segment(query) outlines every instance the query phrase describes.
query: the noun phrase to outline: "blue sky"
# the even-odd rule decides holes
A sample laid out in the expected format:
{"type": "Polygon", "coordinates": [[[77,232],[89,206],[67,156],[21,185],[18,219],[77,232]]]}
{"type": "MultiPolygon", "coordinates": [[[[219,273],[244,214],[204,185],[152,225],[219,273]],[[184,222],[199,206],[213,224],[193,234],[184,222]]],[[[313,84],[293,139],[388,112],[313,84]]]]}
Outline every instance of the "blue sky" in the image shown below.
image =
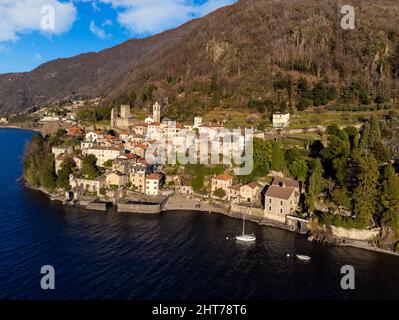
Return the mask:
{"type": "Polygon", "coordinates": [[[191,19],[202,16],[220,7],[234,3],[237,0],[68,0],[0,0],[0,73],[29,71],[43,63],[57,58],[68,57],[85,52],[98,51],[113,46],[133,37],[145,37],[178,26],[191,19]]]}

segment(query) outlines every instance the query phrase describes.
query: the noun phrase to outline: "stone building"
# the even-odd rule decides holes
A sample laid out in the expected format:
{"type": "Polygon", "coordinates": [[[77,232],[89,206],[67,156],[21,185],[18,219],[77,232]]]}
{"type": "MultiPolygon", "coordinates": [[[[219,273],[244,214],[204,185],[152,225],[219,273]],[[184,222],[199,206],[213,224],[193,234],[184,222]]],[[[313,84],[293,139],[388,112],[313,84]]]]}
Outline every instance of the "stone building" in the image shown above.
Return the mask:
{"type": "Polygon", "coordinates": [[[290,113],[277,113],[273,114],[273,127],[276,128],[282,128],[288,125],[290,117],[290,113]]]}
{"type": "Polygon", "coordinates": [[[121,129],[125,130],[129,129],[129,127],[134,125],[134,117],[131,113],[129,105],[121,105],[120,109],[120,113],[119,114],[117,108],[113,108],[111,112],[111,129],[121,129]]]}
{"type": "Polygon", "coordinates": [[[295,184],[295,180],[275,178],[273,182],[268,188],[265,194],[265,216],[270,215],[278,216],[282,218],[288,215],[294,214],[297,208],[299,201],[299,184],[295,184]]]}
{"type": "Polygon", "coordinates": [[[160,194],[161,183],[162,177],[159,173],[153,173],[146,176],[145,186],[145,194],[148,195],[156,196],[160,194]]]}
{"type": "Polygon", "coordinates": [[[258,183],[256,182],[251,182],[247,184],[240,187],[240,194],[241,200],[242,202],[255,203],[259,199],[260,187],[258,183]]]}
{"type": "Polygon", "coordinates": [[[112,171],[106,175],[106,184],[108,187],[111,186],[123,187],[124,186],[129,182],[129,177],[126,175],[118,171],[112,171]]]}
{"type": "Polygon", "coordinates": [[[100,194],[100,190],[105,187],[105,176],[100,176],[93,180],[86,179],[82,178],[77,178],[75,177],[71,174],[69,179],[70,185],[73,190],[79,188],[79,189],[94,193],[100,194]]]}
{"type": "Polygon", "coordinates": [[[143,193],[145,192],[145,179],[148,167],[145,164],[138,162],[136,164],[130,167],[130,181],[135,188],[136,191],[143,193]]]}
{"type": "Polygon", "coordinates": [[[214,193],[217,189],[221,189],[225,191],[226,195],[224,198],[226,200],[229,194],[229,189],[233,184],[233,177],[227,174],[222,174],[212,178],[212,183],[211,187],[212,195],[214,198],[218,198],[214,195],[214,193]]]}
{"type": "Polygon", "coordinates": [[[125,149],[120,147],[111,147],[93,146],[93,147],[83,150],[83,155],[85,156],[90,154],[94,155],[97,159],[97,163],[95,163],[99,166],[103,166],[103,164],[109,160],[113,160],[122,155],[125,153],[125,149]]]}

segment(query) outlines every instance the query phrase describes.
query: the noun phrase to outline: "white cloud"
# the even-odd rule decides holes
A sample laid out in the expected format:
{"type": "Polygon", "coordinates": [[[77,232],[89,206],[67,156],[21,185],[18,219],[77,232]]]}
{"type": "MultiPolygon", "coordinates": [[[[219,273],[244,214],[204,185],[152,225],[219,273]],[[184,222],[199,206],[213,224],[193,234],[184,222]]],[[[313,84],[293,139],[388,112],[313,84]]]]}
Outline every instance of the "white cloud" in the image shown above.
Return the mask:
{"type": "Polygon", "coordinates": [[[35,59],[37,60],[41,60],[44,58],[38,53],[37,52],[34,56],[35,59]]]}
{"type": "Polygon", "coordinates": [[[112,26],[113,24],[112,20],[108,19],[106,20],[101,24],[103,27],[108,26],[112,26]]]}
{"type": "Polygon", "coordinates": [[[220,7],[234,3],[237,0],[209,0],[201,4],[197,4],[192,0],[98,0],[111,5],[118,10],[118,22],[134,34],[139,34],[143,35],[154,34],[177,26],[193,18],[202,16],[220,7]]]}
{"type": "MultiPolygon", "coordinates": [[[[97,26],[93,20],[92,20],[89,27],[90,31],[94,34],[99,38],[102,39],[108,38],[112,35],[106,33],[106,31],[102,28],[97,26]]],[[[106,20],[103,24],[102,22],[102,26],[108,25],[108,20],[106,20]]]]}
{"type": "Polygon", "coordinates": [[[45,34],[50,34],[59,35],[69,30],[72,26],[76,18],[76,8],[71,2],[63,2],[55,0],[0,0],[0,41],[14,41],[18,39],[18,34],[30,33],[36,31],[45,34]],[[41,12],[42,6],[51,6],[54,10],[54,28],[46,29],[42,29],[42,19],[46,14],[41,12]]]}

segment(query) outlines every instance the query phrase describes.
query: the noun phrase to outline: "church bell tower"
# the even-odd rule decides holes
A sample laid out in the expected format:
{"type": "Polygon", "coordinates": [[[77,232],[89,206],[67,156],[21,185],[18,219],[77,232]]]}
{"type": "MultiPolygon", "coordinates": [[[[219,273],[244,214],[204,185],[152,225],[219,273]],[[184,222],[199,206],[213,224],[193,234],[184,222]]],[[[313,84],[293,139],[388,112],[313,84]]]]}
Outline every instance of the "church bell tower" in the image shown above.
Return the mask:
{"type": "Polygon", "coordinates": [[[161,107],[159,103],[157,101],[153,106],[153,119],[156,124],[156,122],[160,123],[161,121],[161,107]]]}

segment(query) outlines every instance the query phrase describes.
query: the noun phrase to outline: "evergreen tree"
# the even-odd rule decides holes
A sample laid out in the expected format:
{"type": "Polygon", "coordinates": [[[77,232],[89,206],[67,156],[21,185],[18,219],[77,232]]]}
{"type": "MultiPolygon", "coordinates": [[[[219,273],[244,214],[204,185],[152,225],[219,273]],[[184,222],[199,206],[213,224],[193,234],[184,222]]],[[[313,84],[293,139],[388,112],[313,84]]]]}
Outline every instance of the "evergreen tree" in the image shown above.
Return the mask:
{"type": "Polygon", "coordinates": [[[281,171],[283,167],[284,163],[284,154],[281,148],[281,146],[279,142],[274,142],[272,148],[272,161],[271,166],[272,170],[277,171],[281,171]]]}
{"type": "Polygon", "coordinates": [[[356,218],[359,227],[366,227],[373,223],[373,216],[376,211],[376,200],[378,192],[377,187],[379,176],[379,169],[378,164],[374,156],[368,153],[356,152],[354,156],[354,161],[356,170],[357,186],[354,191],[353,196],[353,205],[356,218]]]}
{"type": "Polygon", "coordinates": [[[361,131],[361,136],[359,144],[359,147],[365,152],[367,152],[373,149],[377,143],[381,141],[381,129],[378,121],[376,117],[371,117],[371,119],[364,124],[361,131]]]}
{"type": "Polygon", "coordinates": [[[352,150],[357,147],[358,147],[360,136],[358,131],[355,127],[351,126],[349,126],[344,129],[349,139],[351,147],[351,151],[352,150]]]}
{"type": "Polygon", "coordinates": [[[41,186],[43,186],[46,190],[51,191],[55,190],[56,182],[56,177],[55,172],[53,155],[51,154],[46,154],[45,158],[43,162],[43,165],[41,169],[41,186]]]}
{"type": "Polygon", "coordinates": [[[270,167],[270,165],[272,161],[272,142],[257,138],[254,138],[253,143],[254,162],[254,166],[265,166],[270,167]]]}
{"type": "Polygon", "coordinates": [[[98,168],[96,165],[97,160],[95,156],[91,154],[84,157],[82,164],[81,172],[86,178],[90,179],[94,179],[100,175],[100,173],[98,168]]]}
{"type": "Polygon", "coordinates": [[[295,161],[300,159],[301,157],[301,152],[299,148],[295,147],[288,149],[285,153],[285,159],[287,164],[289,165],[293,163],[295,161]]]}
{"type": "Polygon", "coordinates": [[[324,171],[321,163],[320,159],[316,159],[312,161],[312,172],[309,181],[308,193],[310,197],[314,198],[320,195],[324,190],[326,186],[326,182],[323,176],[324,171]]]}
{"type": "Polygon", "coordinates": [[[57,187],[66,190],[70,190],[69,179],[70,174],[73,173],[74,169],[76,168],[76,164],[75,163],[72,159],[67,159],[62,163],[61,168],[58,172],[58,177],[56,183],[57,187]]]}
{"type": "Polygon", "coordinates": [[[368,122],[366,122],[362,127],[359,143],[359,146],[361,150],[366,151],[368,150],[370,146],[371,137],[371,130],[370,123],[368,122]]]}
{"type": "Polygon", "coordinates": [[[399,175],[395,173],[394,168],[390,165],[385,168],[384,173],[384,178],[382,186],[382,193],[381,197],[382,201],[382,204],[384,208],[382,220],[383,222],[388,224],[393,230],[395,233],[395,235],[399,237],[399,175]]]}
{"type": "Polygon", "coordinates": [[[305,182],[307,178],[308,170],[308,166],[305,160],[295,160],[290,166],[289,168],[292,175],[297,179],[302,182],[305,182]]]}

